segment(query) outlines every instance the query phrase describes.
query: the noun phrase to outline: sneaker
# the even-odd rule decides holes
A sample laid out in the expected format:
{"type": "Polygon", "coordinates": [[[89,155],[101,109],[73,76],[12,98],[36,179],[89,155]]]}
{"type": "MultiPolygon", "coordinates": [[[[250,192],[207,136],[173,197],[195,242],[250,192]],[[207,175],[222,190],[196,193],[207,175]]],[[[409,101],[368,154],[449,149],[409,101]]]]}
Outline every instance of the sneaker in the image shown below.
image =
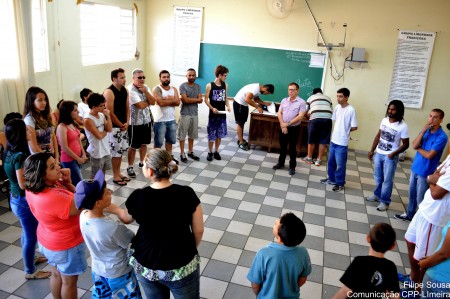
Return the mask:
{"type": "Polygon", "coordinates": [[[201,159],[192,152],[189,152],[188,155],[188,157],[196,161],[197,161],[201,159]]]}
{"type": "Polygon", "coordinates": [[[289,168],[289,175],[294,175],[295,173],[295,168],[289,168]]]}
{"type": "Polygon", "coordinates": [[[389,205],[384,204],[386,203],[380,202],[378,206],[377,205],[377,210],[380,211],[386,211],[388,209],[389,205]]]}
{"type": "Polygon", "coordinates": [[[139,162],[138,166],[141,168],[145,165],[144,164],[143,162],[139,162]]]}
{"type": "Polygon", "coordinates": [[[312,164],[314,163],[312,158],[308,157],[304,157],[303,159],[302,157],[302,161],[308,164],[312,164]]]}
{"type": "Polygon", "coordinates": [[[371,195],[373,196],[365,197],[365,200],[372,202],[378,202],[381,200],[375,195],[371,195]]]}
{"type": "Polygon", "coordinates": [[[207,158],[208,161],[212,161],[213,159],[213,153],[209,152],[211,153],[208,153],[207,158]]]}
{"type": "Polygon", "coordinates": [[[284,166],[277,163],[278,164],[275,164],[272,168],[275,170],[284,168],[284,166]]]}
{"type": "Polygon", "coordinates": [[[335,185],[332,189],[332,191],[337,192],[344,190],[346,188],[342,185],[335,185]]]}
{"type": "Polygon", "coordinates": [[[321,163],[322,161],[318,159],[315,159],[314,162],[315,166],[321,166],[321,163]]]}
{"type": "Polygon", "coordinates": [[[172,154],[172,159],[178,166],[179,162],[177,159],[176,160],[172,154]]]}
{"type": "Polygon", "coordinates": [[[395,213],[394,218],[397,219],[409,222],[412,220],[406,213],[402,213],[404,214],[396,214],[395,213]]]}
{"type": "Polygon", "coordinates": [[[332,185],[336,185],[337,184],[333,182],[326,178],[325,179],[321,179],[320,182],[322,184],[332,185]]]}
{"type": "Polygon", "coordinates": [[[185,155],[184,153],[182,154],[180,154],[180,159],[183,163],[187,163],[188,161],[188,160],[185,155]]]}
{"type": "Polygon", "coordinates": [[[216,151],[217,152],[213,152],[215,153],[213,154],[215,159],[217,160],[221,160],[221,158],[220,154],[216,151]]]}
{"type": "Polygon", "coordinates": [[[128,176],[132,178],[136,178],[136,174],[133,168],[133,166],[127,168],[127,172],[128,176]]]}

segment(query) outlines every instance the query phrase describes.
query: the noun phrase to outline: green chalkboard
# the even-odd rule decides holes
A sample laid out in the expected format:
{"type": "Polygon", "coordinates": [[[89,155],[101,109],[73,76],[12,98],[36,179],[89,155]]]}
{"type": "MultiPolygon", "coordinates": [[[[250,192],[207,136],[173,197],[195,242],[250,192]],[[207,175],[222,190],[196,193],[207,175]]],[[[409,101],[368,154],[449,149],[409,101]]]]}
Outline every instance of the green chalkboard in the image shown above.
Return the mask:
{"type": "Polygon", "coordinates": [[[310,67],[310,62],[311,54],[319,54],[314,52],[242,46],[202,43],[200,47],[200,57],[198,75],[196,82],[202,86],[202,90],[204,91],[206,84],[215,80],[214,70],[217,65],[221,64],[225,66],[230,70],[226,81],[229,86],[228,97],[234,97],[241,87],[250,83],[271,84],[275,85],[275,93],[272,95],[266,95],[262,96],[263,100],[279,102],[287,96],[288,83],[295,82],[300,85],[300,91],[299,96],[305,100],[311,95],[313,88],[322,86],[322,82],[324,71],[324,67],[310,67]]]}

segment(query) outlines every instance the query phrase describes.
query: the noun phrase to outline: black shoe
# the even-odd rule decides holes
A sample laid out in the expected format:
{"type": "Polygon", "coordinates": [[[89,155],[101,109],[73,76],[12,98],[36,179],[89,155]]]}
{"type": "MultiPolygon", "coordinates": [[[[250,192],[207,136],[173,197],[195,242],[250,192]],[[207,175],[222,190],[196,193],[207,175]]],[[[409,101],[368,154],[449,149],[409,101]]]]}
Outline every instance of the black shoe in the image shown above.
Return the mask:
{"type": "Polygon", "coordinates": [[[178,166],[179,162],[177,159],[176,160],[172,154],[172,159],[178,166]]]}
{"type": "Polygon", "coordinates": [[[139,164],[138,164],[141,169],[144,165],[144,163],[139,162],[139,164]]]}
{"type": "Polygon", "coordinates": [[[397,219],[409,222],[413,219],[409,217],[407,217],[409,216],[405,213],[401,214],[396,214],[395,213],[394,218],[397,219]]]}
{"type": "Polygon", "coordinates": [[[188,152],[188,157],[196,161],[200,160],[201,159],[192,152],[190,152],[189,154],[188,152]]]}
{"type": "Polygon", "coordinates": [[[127,172],[128,176],[132,178],[136,178],[136,172],[135,174],[134,170],[132,166],[127,168],[127,172]]]}
{"type": "Polygon", "coordinates": [[[208,153],[207,158],[208,161],[212,161],[213,159],[213,153],[208,153]]]}
{"type": "Polygon", "coordinates": [[[295,168],[289,168],[289,175],[294,175],[295,173],[295,168]]]}
{"type": "Polygon", "coordinates": [[[180,159],[183,163],[187,163],[188,161],[188,160],[184,154],[180,154],[180,159]]]}
{"type": "Polygon", "coordinates": [[[275,164],[272,168],[275,170],[284,168],[284,166],[279,164],[275,164]]]}
{"type": "Polygon", "coordinates": [[[345,188],[344,186],[336,185],[332,188],[332,191],[337,192],[338,192],[345,189],[345,188]]]}
{"type": "Polygon", "coordinates": [[[221,158],[220,154],[216,151],[215,153],[214,151],[214,158],[217,160],[221,160],[221,158]]]}

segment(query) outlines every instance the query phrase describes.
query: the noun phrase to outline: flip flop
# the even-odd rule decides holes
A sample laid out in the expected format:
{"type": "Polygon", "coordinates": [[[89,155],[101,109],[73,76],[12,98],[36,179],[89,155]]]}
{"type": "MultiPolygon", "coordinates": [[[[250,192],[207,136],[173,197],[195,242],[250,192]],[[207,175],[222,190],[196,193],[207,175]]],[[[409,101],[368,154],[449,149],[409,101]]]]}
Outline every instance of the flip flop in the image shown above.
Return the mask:
{"type": "Polygon", "coordinates": [[[126,186],[127,184],[125,181],[121,180],[113,180],[113,183],[120,186],[126,186]]]}
{"type": "Polygon", "coordinates": [[[127,182],[131,181],[129,180],[131,179],[125,176],[121,177],[122,179],[122,181],[127,182]]]}

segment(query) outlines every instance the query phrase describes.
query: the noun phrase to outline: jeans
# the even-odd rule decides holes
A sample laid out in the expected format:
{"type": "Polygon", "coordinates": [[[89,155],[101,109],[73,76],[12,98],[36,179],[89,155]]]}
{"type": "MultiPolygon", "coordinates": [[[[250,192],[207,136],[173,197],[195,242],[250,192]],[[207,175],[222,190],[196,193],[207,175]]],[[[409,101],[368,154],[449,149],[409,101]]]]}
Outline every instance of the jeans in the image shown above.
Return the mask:
{"type": "Polygon", "coordinates": [[[164,138],[166,143],[173,144],[177,143],[176,142],[176,135],[177,127],[176,122],[177,121],[173,120],[172,121],[156,122],[154,124],[154,147],[157,148],[161,148],[164,143],[164,138]]]}
{"type": "Polygon", "coordinates": [[[407,216],[412,219],[416,212],[417,206],[422,202],[425,193],[429,187],[426,181],[427,181],[426,177],[422,177],[412,171],[410,177],[409,194],[409,200],[407,210],[407,216]]]}
{"type": "Polygon", "coordinates": [[[22,253],[24,265],[24,269],[27,274],[31,274],[35,272],[36,268],[34,262],[36,243],[37,245],[37,232],[38,222],[32,213],[28,204],[25,197],[20,195],[16,197],[11,194],[10,199],[10,203],[12,211],[19,219],[22,227],[21,242],[22,253]]]}
{"type": "Polygon", "coordinates": [[[394,180],[395,173],[398,162],[398,155],[393,159],[389,159],[387,153],[386,155],[377,153],[375,153],[374,160],[374,177],[376,185],[374,192],[374,195],[378,197],[383,204],[389,205],[391,201],[391,197],[394,180]]]}
{"type": "Polygon", "coordinates": [[[199,267],[195,271],[186,277],[180,280],[176,281],[150,281],[138,274],[137,275],[138,279],[147,298],[156,299],[170,299],[170,292],[172,292],[174,299],[200,299],[199,282],[200,278],[199,267]]]}
{"type": "Polygon", "coordinates": [[[296,158],[297,154],[296,150],[297,142],[299,134],[300,126],[288,127],[288,134],[283,134],[281,130],[279,134],[280,148],[280,153],[278,161],[278,165],[284,166],[287,153],[287,149],[289,144],[289,157],[290,155],[289,168],[294,170],[296,166],[296,158]]]}
{"type": "Polygon", "coordinates": [[[448,295],[450,291],[450,287],[448,287],[449,283],[447,282],[441,282],[430,277],[429,277],[427,273],[425,273],[422,283],[423,285],[422,291],[421,298],[425,299],[432,298],[446,298],[445,295],[448,295]]]}
{"type": "Polygon", "coordinates": [[[336,185],[343,186],[345,185],[346,168],[348,149],[348,147],[335,144],[332,141],[330,144],[328,162],[328,180],[335,183],[336,185]]]}
{"type": "Polygon", "coordinates": [[[83,180],[81,172],[81,166],[74,160],[70,162],[61,162],[63,168],[67,168],[70,169],[72,183],[75,187],[77,185],[79,181],[83,180]]]}

